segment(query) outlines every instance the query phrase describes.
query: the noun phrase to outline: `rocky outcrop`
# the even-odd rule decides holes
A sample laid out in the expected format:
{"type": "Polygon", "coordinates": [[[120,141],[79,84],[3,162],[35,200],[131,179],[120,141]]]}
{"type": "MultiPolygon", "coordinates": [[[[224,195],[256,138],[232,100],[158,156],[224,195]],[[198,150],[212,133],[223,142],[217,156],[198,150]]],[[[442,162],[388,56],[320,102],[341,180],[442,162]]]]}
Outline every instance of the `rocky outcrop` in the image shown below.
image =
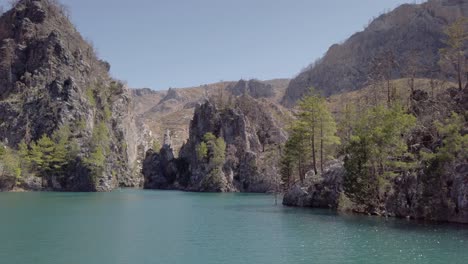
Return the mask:
{"type": "Polygon", "coordinates": [[[186,181],[188,174],[188,164],[182,159],[175,158],[171,145],[172,141],[171,140],[170,131],[167,131],[164,137],[164,143],[161,149],[156,153],[152,148],[147,151],[145,160],[143,161],[142,172],[145,177],[144,182],[144,189],[180,189],[179,181],[183,186],[187,186],[186,181]]]}
{"type": "Polygon", "coordinates": [[[333,45],[322,58],[302,72],[291,81],[282,102],[285,106],[291,106],[306,94],[310,87],[314,87],[327,96],[341,92],[361,89],[367,85],[371,71],[375,69],[372,62],[379,58],[385,59],[385,54],[389,51],[393,52],[392,59],[399,65],[393,69],[390,78],[401,78],[411,71],[411,66],[420,69],[432,69],[432,71],[422,71],[418,73],[419,77],[429,77],[438,69],[439,49],[443,47],[442,39],[444,38],[443,31],[446,26],[461,16],[468,16],[468,1],[432,0],[422,4],[405,4],[388,13],[382,15],[370,23],[364,31],[356,33],[343,43],[333,45]]]}
{"type": "MultiPolygon", "coordinates": [[[[222,108],[211,101],[207,101],[196,108],[194,116],[190,126],[190,135],[186,144],[182,147],[179,157],[176,161],[178,168],[182,168],[177,174],[175,181],[169,188],[197,191],[230,191],[253,192],[267,192],[274,189],[278,183],[278,170],[276,166],[280,144],[285,142],[286,134],[277,124],[274,118],[268,113],[268,109],[260,102],[248,96],[235,99],[234,106],[222,108]],[[217,174],[217,185],[210,185],[209,175],[212,168],[197,156],[197,149],[208,132],[218,138],[222,138],[226,145],[225,158],[222,162],[222,170],[217,174]]],[[[172,165],[164,166],[167,155],[163,155],[168,150],[164,147],[160,154],[149,153],[145,161],[143,171],[147,182],[156,182],[152,179],[158,179],[166,189],[166,179],[173,179],[171,175],[159,173],[172,165]],[[164,177],[153,177],[157,174],[164,177]]]]}
{"type": "Polygon", "coordinates": [[[0,139],[14,149],[22,139],[27,143],[38,140],[43,135],[51,136],[55,132],[66,126],[71,130],[70,141],[76,142],[79,153],[62,176],[48,176],[43,181],[43,188],[64,191],[108,191],[119,186],[134,186],[139,184],[141,177],[131,172],[137,158],[137,144],[131,141],[138,132],[131,104],[131,94],[124,85],[110,78],[109,73],[110,65],[96,57],[92,47],[84,40],[67,18],[63,8],[54,1],[46,0],[20,0],[13,9],[0,16],[0,139]],[[90,170],[84,163],[92,151],[93,133],[98,127],[105,131],[107,142],[101,142],[106,149],[104,165],[99,172],[90,170]]]}
{"type": "Polygon", "coordinates": [[[334,161],[325,170],[322,175],[314,175],[314,171],[308,172],[303,183],[297,182],[285,193],[283,200],[283,205],[290,206],[321,208],[328,208],[337,209],[339,205],[339,201],[343,191],[343,179],[345,172],[342,161],[334,161]]]}

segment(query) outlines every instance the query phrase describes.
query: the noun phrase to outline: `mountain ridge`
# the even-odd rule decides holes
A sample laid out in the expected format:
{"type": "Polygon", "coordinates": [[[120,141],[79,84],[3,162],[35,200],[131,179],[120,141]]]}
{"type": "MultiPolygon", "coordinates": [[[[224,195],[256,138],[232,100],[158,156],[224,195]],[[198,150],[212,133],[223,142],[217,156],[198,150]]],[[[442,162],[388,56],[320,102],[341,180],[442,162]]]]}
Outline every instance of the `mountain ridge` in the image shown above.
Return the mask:
{"type": "Polygon", "coordinates": [[[446,26],[461,16],[468,16],[468,1],[464,0],[459,1],[449,0],[431,0],[421,4],[404,4],[387,13],[376,18],[362,31],[353,34],[341,44],[335,44],[330,47],[324,56],[308,67],[291,80],[285,96],[282,100],[282,104],[291,107],[300,98],[305,95],[310,87],[314,87],[324,95],[329,96],[339,92],[356,90],[362,88],[368,84],[372,68],[372,60],[379,57],[384,61],[385,53],[390,51],[398,64],[391,74],[390,79],[397,79],[405,76],[409,70],[410,65],[409,58],[418,57],[415,53],[425,54],[425,56],[418,59],[417,63],[421,65],[421,68],[430,69],[419,73],[418,77],[430,77],[431,73],[439,69],[437,63],[439,59],[438,52],[442,47],[443,31],[446,26]]]}

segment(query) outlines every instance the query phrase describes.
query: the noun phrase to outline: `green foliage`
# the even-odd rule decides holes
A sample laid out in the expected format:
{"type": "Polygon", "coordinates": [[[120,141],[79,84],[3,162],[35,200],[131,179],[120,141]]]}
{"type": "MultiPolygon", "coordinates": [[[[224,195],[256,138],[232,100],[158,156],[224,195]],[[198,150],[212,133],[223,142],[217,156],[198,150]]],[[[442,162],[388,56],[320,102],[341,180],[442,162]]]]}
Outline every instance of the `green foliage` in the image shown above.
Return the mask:
{"type": "Polygon", "coordinates": [[[62,175],[66,167],[73,161],[74,161],[79,153],[79,147],[75,139],[70,139],[71,135],[70,126],[64,125],[53,134],[51,138],[44,134],[37,142],[33,141],[28,145],[22,140],[18,146],[18,158],[22,172],[25,173],[34,173],[38,176],[62,175]]]}
{"type": "Polygon", "coordinates": [[[24,140],[22,140],[18,146],[18,153],[20,160],[21,164],[21,168],[26,171],[27,170],[29,170],[31,165],[31,160],[29,154],[29,148],[27,144],[26,144],[24,140]]]}
{"type": "Polygon", "coordinates": [[[437,131],[442,140],[441,145],[437,147],[434,153],[421,152],[420,154],[421,158],[425,165],[425,174],[426,176],[423,180],[425,190],[424,191],[425,194],[429,193],[429,197],[433,188],[439,188],[442,186],[441,177],[447,170],[447,166],[457,159],[462,160],[466,160],[468,157],[468,134],[463,135],[463,129],[466,122],[464,117],[455,113],[451,113],[450,117],[442,121],[435,121],[434,124],[437,129],[437,131]]]}
{"type": "Polygon", "coordinates": [[[77,120],[75,124],[75,128],[80,131],[82,131],[86,129],[86,123],[85,119],[79,119],[81,120],[77,120]]]}
{"type": "Polygon", "coordinates": [[[68,162],[68,151],[67,147],[68,139],[64,140],[60,138],[60,141],[56,142],[52,153],[51,162],[50,160],[51,167],[54,171],[59,172],[68,162]]]}
{"type": "Polygon", "coordinates": [[[407,146],[405,137],[401,135],[407,135],[416,124],[416,119],[413,115],[405,113],[404,108],[397,106],[390,108],[390,109],[380,105],[372,108],[362,115],[357,125],[355,134],[351,139],[351,141],[358,141],[365,138],[370,144],[369,154],[374,165],[377,163],[385,168],[387,166],[391,166],[395,159],[389,159],[389,157],[400,157],[407,152],[407,146]]]}
{"type": "Polygon", "coordinates": [[[294,177],[295,161],[295,160],[297,156],[293,152],[296,148],[293,146],[294,142],[293,140],[287,140],[285,147],[284,145],[284,150],[281,156],[280,163],[280,169],[281,185],[283,190],[285,191],[289,189],[294,177]]]}
{"type": "Polygon", "coordinates": [[[0,149],[2,149],[0,152],[0,176],[13,177],[17,180],[21,178],[21,172],[22,174],[20,160],[17,153],[13,150],[0,144],[0,149]]]}
{"type": "Polygon", "coordinates": [[[154,139],[153,142],[152,149],[157,152],[160,150],[161,150],[161,146],[160,142],[156,139],[154,139]]]}
{"type": "Polygon", "coordinates": [[[208,175],[204,179],[202,185],[205,189],[210,190],[215,190],[220,191],[220,186],[224,186],[225,182],[222,169],[225,161],[226,144],[223,138],[218,138],[212,133],[206,133],[203,138],[203,141],[196,147],[197,157],[199,161],[206,162],[208,166],[208,175]]]}
{"type": "Polygon", "coordinates": [[[93,134],[91,142],[91,151],[90,156],[84,159],[84,162],[92,172],[94,176],[101,174],[105,164],[106,157],[110,152],[110,141],[108,128],[104,122],[101,122],[94,127],[93,134]]]}
{"type": "Polygon", "coordinates": [[[55,144],[47,135],[43,135],[32,147],[31,159],[36,169],[42,173],[40,174],[46,174],[50,173],[53,169],[52,165],[53,157],[55,149],[55,144]]]}
{"type": "Polygon", "coordinates": [[[87,164],[92,166],[94,168],[101,168],[104,166],[105,162],[105,158],[103,148],[99,146],[91,153],[89,158],[86,161],[87,164]]]}
{"type": "Polygon", "coordinates": [[[216,136],[213,133],[209,132],[205,134],[203,138],[203,141],[206,142],[211,142],[215,140],[216,140],[216,136]]]}
{"type": "Polygon", "coordinates": [[[345,160],[346,176],[344,178],[345,194],[354,202],[366,205],[370,207],[374,207],[378,204],[376,198],[379,192],[378,187],[377,175],[371,173],[369,161],[370,149],[370,143],[367,138],[356,138],[350,142],[350,143],[346,149],[348,155],[345,160]]]}
{"type": "Polygon", "coordinates": [[[304,129],[303,123],[298,121],[294,125],[291,130],[290,138],[288,140],[285,145],[280,162],[280,171],[283,184],[284,188],[289,188],[290,184],[294,182],[296,177],[293,175],[299,175],[299,178],[302,179],[306,172],[307,165],[310,161],[311,157],[310,152],[310,143],[307,135],[304,129]],[[297,169],[297,173],[293,172],[297,169]]]}
{"type": "Polygon", "coordinates": [[[104,116],[104,119],[107,121],[111,119],[112,115],[112,113],[108,105],[105,105],[104,108],[103,112],[104,116]]]}
{"type": "MultiPolygon", "coordinates": [[[[31,143],[29,154],[23,158],[29,162],[31,162],[34,169],[40,172],[41,175],[56,174],[62,173],[64,168],[74,157],[70,155],[70,150],[69,141],[70,131],[68,126],[64,126],[53,134],[53,140],[46,135],[44,135],[36,142],[31,143]]],[[[26,149],[24,145],[19,147],[23,157],[26,153],[26,149]]]]}
{"type": "Polygon", "coordinates": [[[211,161],[213,165],[214,166],[219,167],[223,165],[225,160],[226,143],[225,142],[223,138],[217,138],[212,146],[212,151],[211,149],[212,154],[211,161]]]}
{"type": "Polygon", "coordinates": [[[208,158],[209,164],[213,167],[221,166],[224,162],[225,158],[226,145],[223,138],[217,138],[214,134],[209,132],[204,135],[203,140],[200,144],[198,149],[200,150],[200,155],[208,158]]]}
{"type": "Polygon", "coordinates": [[[88,87],[86,90],[86,97],[88,101],[91,106],[96,106],[96,99],[95,92],[93,88],[94,87],[88,87]]]}
{"type": "Polygon", "coordinates": [[[338,134],[342,141],[343,145],[347,145],[350,141],[353,133],[354,127],[357,122],[358,114],[357,116],[357,111],[355,105],[351,104],[346,104],[344,108],[343,112],[338,121],[338,134]]]}
{"type": "Polygon", "coordinates": [[[208,148],[206,143],[204,142],[202,142],[196,146],[196,151],[198,160],[201,161],[207,158],[208,154],[208,148]]]}
{"type": "Polygon", "coordinates": [[[468,134],[462,135],[462,131],[464,126],[466,122],[464,117],[453,112],[450,117],[443,122],[436,121],[435,125],[439,134],[443,138],[442,145],[437,149],[436,158],[444,162],[449,162],[459,157],[463,159],[468,158],[468,134]]]}
{"type": "Polygon", "coordinates": [[[408,154],[408,148],[406,144],[406,137],[414,126],[416,122],[416,118],[412,115],[405,113],[402,107],[396,106],[389,108],[382,106],[377,106],[371,108],[366,112],[361,115],[355,127],[354,132],[345,151],[347,155],[345,161],[346,176],[344,180],[345,191],[347,196],[354,202],[366,205],[370,208],[375,206],[379,198],[379,193],[385,188],[395,171],[401,170],[401,167],[412,167],[411,163],[402,159],[404,155],[408,154]]]}
{"type": "Polygon", "coordinates": [[[327,161],[334,151],[333,147],[340,144],[340,139],[336,136],[337,128],[335,121],[327,106],[326,99],[316,94],[312,88],[311,90],[310,95],[305,97],[299,104],[299,122],[303,122],[305,128],[305,132],[309,137],[313,160],[313,167],[317,173],[316,159],[320,161],[321,172],[323,170],[323,164],[327,161]]]}
{"type": "Polygon", "coordinates": [[[324,164],[329,160],[333,158],[336,146],[340,144],[340,140],[337,136],[337,127],[334,119],[327,106],[326,100],[322,97],[318,95],[311,89],[310,95],[303,98],[299,103],[297,118],[293,123],[290,130],[290,137],[285,146],[280,163],[280,169],[283,185],[287,188],[290,183],[294,181],[294,172],[296,169],[300,179],[303,180],[306,172],[311,167],[318,173],[318,164],[320,167],[320,171],[323,171],[324,164]]]}
{"type": "Polygon", "coordinates": [[[214,167],[209,173],[203,180],[201,184],[201,186],[203,190],[212,191],[216,191],[218,192],[223,191],[224,185],[225,187],[226,181],[224,177],[223,178],[222,169],[219,167],[214,167]]]}
{"type": "Polygon", "coordinates": [[[76,139],[74,138],[70,140],[72,141],[68,143],[70,144],[69,145],[68,150],[69,148],[68,155],[68,159],[70,160],[74,159],[78,156],[81,151],[81,149],[76,139]]]}
{"type": "Polygon", "coordinates": [[[95,126],[93,130],[93,132],[91,144],[92,148],[95,149],[100,146],[103,148],[104,152],[109,153],[110,151],[110,143],[109,132],[105,122],[101,122],[95,126]]]}
{"type": "Polygon", "coordinates": [[[92,173],[92,177],[95,178],[99,175],[101,175],[104,168],[107,155],[109,155],[111,151],[110,148],[110,144],[109,131],[107,126],[105,122],[101,122],[96,124],[93,130],[92,138],[90,143],[91,151],[88,157],[84,159],[85,165],[90,169],[92,173]]]}

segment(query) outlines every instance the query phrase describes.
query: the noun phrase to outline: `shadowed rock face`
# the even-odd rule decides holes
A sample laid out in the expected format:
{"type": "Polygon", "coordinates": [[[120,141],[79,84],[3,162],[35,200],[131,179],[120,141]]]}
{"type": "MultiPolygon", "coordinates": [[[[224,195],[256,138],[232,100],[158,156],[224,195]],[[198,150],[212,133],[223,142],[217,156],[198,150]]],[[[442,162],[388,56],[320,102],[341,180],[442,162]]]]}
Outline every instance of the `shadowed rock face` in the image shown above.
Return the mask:
{"type": "MultiPolygon", "coordinates": [[[[224,191],[267,192],[272,190],[276,187],[278,176],[277,161],[279,148],[279,144],[284,143],[286,139],[286,134],[277,124],[275,120],[268,112],[267,108],[256,100],[248,96],[236,99],[235,106],[223,109],[219,109],[215,104],[209,101],[197,106],[193,119],[190,125],[190,135],[186,144],[182,147],[179,157],[175,162],[182,167],[182,174],[179,170],[175,181],[169,188],[197,191],[224,191]],[[212,133],[217,137],[222,137],[226,144],[226,158],[222,167],[222,187],[218,186],[214,189],[210,189],[207,184],[202,184],[209,173],[207,164],[199,161],[196,152],[196,148],[202,141],[205,133],[212,133]]],[[[149,153],[144,164],[144,171],[145,179],[151,178],[148,182],[154,182],[156,178],[154,171],[158,171],[161,181],[172,177],[160,172],[165,170],[165,165],[161,170],[159,164],[164,164],[164,147],[160,154],[149,153]]],[[[145,185],[149,188],[167,188],[166,183],[159,187],[155,184],[145,185]]]]}
{"type": "MultiPolygon", "coordinates": [[[[373,68],[371,60],[384,56],[385,52],[392,51],[398,65],[392,73],[392,78],[398,78],[405,76],[412,64],[417,64],[420,69],[430,69],[437,70],[439,58],[438,53],[442,47],[443,31],[446,26],[461,16],[468,16],[468,1],[433,0],[423,4],[405,4],[386,14],[382,15],[370,23],[364,31],[357,33],[352,36],[342,44],[336,44],[330,47],[325,56],[302,72],[291,81],[282,102],[285,106],[292,106],[298,100],[304,96],[310,87],[314,87],[327,96],[341,92],[355,90],[365,87],[369,79],[368,76],[373,68]]],[[[421,77],[430,77],[431,71],[427,71],[417,74],[421,77]]]]}
{"type": "Polygon", "coordinates": [[[119,186],[136,186],[140,184],[139,176],[132,174],[130,168],[135,164],[137,157],[137,132],[142,133],[135,126],[129,91],[125,86],[111,79],[108,73],[110,65],[96,57],[92,47],[84,40],[67,18],[61,7],[48,0],[21,0],[13,9],[0,16],[0,138],[14,148],[23,138],[27,142],[38,139],[43,135],[50,135],[65,125],[69,127],[80,148],[80,152],[74,165],[59,179],[45,179],[43,188],[70,191],[108,191],[119,186]],[[83,166],[82,160],[90,155],[90,143],[95,126],[103,122],[109,133],[109,151],[102,174],[94,175],[83,166]],[[104,117],[104,106],[110,110],[110,116],[104,117]],[[87,92],[92,88],[94,94],[87,92]]]}
{"type": "MultiPolygon", "coordinates": [[[[343,191],[343,179],[345,172],[342,161],[335,161],[327,167],[322,176],[306,177],[304,183],[296,183],[286,192],[283,198],[283,205],[302,207],[327,208],[337,209],[339,205],[339,200],[340,196],[343,191]]],[[[313,174],[311,171],[308,175],[313,174]]]]}

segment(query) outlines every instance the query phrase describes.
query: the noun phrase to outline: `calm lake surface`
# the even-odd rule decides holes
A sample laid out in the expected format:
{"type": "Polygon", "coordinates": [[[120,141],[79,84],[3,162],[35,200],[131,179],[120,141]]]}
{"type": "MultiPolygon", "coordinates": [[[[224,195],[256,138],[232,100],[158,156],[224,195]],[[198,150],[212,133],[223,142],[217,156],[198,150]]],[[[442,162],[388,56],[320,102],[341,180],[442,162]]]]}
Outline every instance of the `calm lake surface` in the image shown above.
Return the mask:
{"type": "Polygon", "coordinates": [[[468,264],[468,226],[425,224],[393,219],[387,220],[380,218],[361,216],[339,216],[328,210],[317,210],[288,208],[274,205],[274,197],[267,195],[239,194],[207,194],[160,191],[123,190],[110,193],[0,193],[0,263],[17,264],[138,264],[155,263],[168,264],[191,263],[195,264],[246,263],[258,264],[303,263],[461,263],[468,264]]]}

